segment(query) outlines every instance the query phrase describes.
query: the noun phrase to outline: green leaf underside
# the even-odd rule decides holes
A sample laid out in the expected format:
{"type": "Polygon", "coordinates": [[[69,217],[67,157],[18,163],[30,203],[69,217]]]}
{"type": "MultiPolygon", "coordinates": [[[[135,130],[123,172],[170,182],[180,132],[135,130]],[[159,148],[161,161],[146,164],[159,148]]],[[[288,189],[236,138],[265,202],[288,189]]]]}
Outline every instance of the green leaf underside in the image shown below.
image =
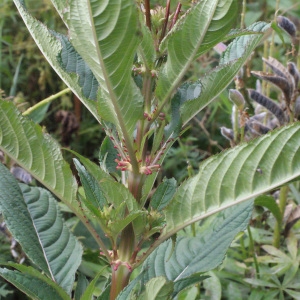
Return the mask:
{"type": "MultiPolygon", "coordinates": [[[[97,110],[96,106],[96,102],[88,99],[83,94],[91,94],[87,91],[84,93],[78,81],[78,75],[67,72],[64,67],[60,64],[59,57],[61,55],[62,47],[61,41],[56,37],[57,33],[54,34],[54,32],[49,30],[46,26],[31,16],[25,7],[23,1],[17,0],[13,0],[19,12],[31,35],[35,41],[37,45],[45,57],[52,67],[60,77],[65,83],[87,108],[99,122],[100,119],[97,110]]],[[[60,4],[57,6],[61,7],[62,3],[58,1],[55,1],[60,4]]]]}
{"type": "MultiPolygon", "coordinates": [[[[201,110],[206,106],[226,88],[230,84],[234,77],[239,71],[257,45],[264,36],[261,34],[251,34],[249,35],[241,36],[237,38],[229,45],[221,58],[219,66],[213,70],[191,86],[185,84],[181,88],[182,90],[190,88],[187,94],[183,93],[183,98],[180,102],[184,102],[181,108],[181,116],[184,125],[190,120],[201,110]]],[[[263,33],[269,28],[269,24],[263,22],[259,22],[252,25],[247,29],[250,31],[255,31],[259,33],[263,33]]]]}
{"type": "Polygon", "coordinates": [[[192,223],[204,218],[210,215],[271,190],[288,182],[300,175],[300,153],[299,149],[300,141],[300,126],[298,122],[294,124],[287,126],[254,140],[247,144],[243,144],[204,161],[200,166],[199,173],[182,184],[178,189],[173,199],[164,211],[167,225],[163,231],[162,240],[172,235],[177,231],[192,223]]]}
{"type": "Polygon", "coordinates": [[[43,134],[41,127],[22,115],[15,107],[13,103],[2,101],[0,103],[0,149],[9,156],[19,165],[33,176],[67,205],[71,203],[74,210],[78,207],[76,196],[77,184],[69,166],[63,159],[59,146],[56,141],[47,134],[43,134]]]}
{"type": "Polygon", "coordinates": [[[69,293],[71,292],[75,277],[75,273],[81,262],[81,258],[83,251],[82,246],[70,232],[68,228],[64,223],[56,202],[52,195],[47,191],[41,188],[30,187],[20,184],[28,210],[32,219],[33,225],[35,229],[51,275],[54,280],[69,293]]]}
{"type": "Polygon", "coordinates": [[[16,180],[6,167],[0,163],[0,211],[3,213],[7,227],[14,237],[20,244],[23,250],[31,260],[45,272],[50,275],[49,269],[42,250],[39,239],[33,226],[32,219],[25,203],[22,192],[16,180]]]}
{"type": "Polygon", "coordinates": [[[75,48],[82,57],[87,63],[100,84],[101,90],[98,95],[99,103],[98,109],[102,118],[116,125],[119,132],[124,133],[125,129],[128,133],[132,133],[138,120],[142,117],[142,107],[143,101],[139,90],[135,84],[131,76],[132,64],[139,40],[137,34],[137,24],[138,24],[136,7],[131,0],[113,0],[100,3],[96,0],[87,1],[79,0],[75,0],[70,3],[70,11],[67,17],[67,21],[69,28],[70,39],[75,48]]]}
{"type": "Polygon", "coordinates": [[[195,273],[205,272],[218,266],[223,260],[227,250],[235,236],[241,231],[245,230],[248,224],[252,211],[253,203],[251,200],[233,207],[228,208],[216,216],[209,227],[201,234],[195,237],[179,237],[176,242],[174,251],[172,254],[172,243],[171,239],[166,241],[156,248],[143,264],[143,270],[144,272],[143,281],[146,282],[154,277],[163,276],[172,281],[177,282],[185,278],[188,278],[195,273]]]}
{"type": "Polygon", "coordinates": [[[32,187],[32,189],[26,185],[17,183],[7,169],[1,163],[0,168],[1,179],[0,188],[1,193],[0,200],[0,208],[4,216],[8,228],[19,243],[28,257],[49,276],[70,294],[75,277],[75,273],[81,262],[82,248],[79,243],[64,224],[55,200],[49,192],[41,188],[32,187]]]}
{"type": "Polygon", "coordinates": [[[3,278],[11,283],[28,296],[33,299],[46,300],[70,300],[70,296],[69,296],[56,284],[44,275],[35,270],[30,267],[19,265],[18,268],[22,269],[22,273],[18,271],[14,271],[4,268],[0,268],[0,274],[3,278]]]}
{"type": "Polygon", "coordinates": [[[213,46],[211,42],[214,41],[216,44],[224,38],[231,28],[236,16],[237,8],[237,1],[233,0],[205,0],[199,2],[192,8],[180,19],[171,31],[162,42],[160,51],[168,50],[168,59],[166,64],[159,75],[156,92],[157,97],[161,100],[168,99],[180,83],[189,66],[198,55],[208,50],[213,46]]]}

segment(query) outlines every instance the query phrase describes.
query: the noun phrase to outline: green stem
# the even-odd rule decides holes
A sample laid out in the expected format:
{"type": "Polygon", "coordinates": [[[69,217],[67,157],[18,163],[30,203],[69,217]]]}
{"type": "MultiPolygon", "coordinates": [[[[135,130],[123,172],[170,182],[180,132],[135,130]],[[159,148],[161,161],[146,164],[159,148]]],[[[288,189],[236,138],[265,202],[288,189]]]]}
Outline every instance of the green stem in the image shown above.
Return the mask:
{"type": "Polygon", "coordinates": [[[247,229],[249,237],[249,250],[252,252],[253,256],[254,263],[256,272],[256,275],[258,279],[260,278],[260,274],[258,262],[256,256],[255,250],[254,247],[254,243],[252,235],[250,226],[248,225],[247,229]]]}
{"type": "Polygon", "coordinates": [[[274,231],[273,242],[273,246],[277,248],[279,248],[280,244],[280,240],[282,227],[282,222],[286,206],[288,189],[288,186],[284,186],[280,188],[279,203],[279,208],[281,215],[280,220],[276,220],[274,231]]]}
{"type": "Polygon", "coordinates": [[[34,111],[35,110],[41,107],[46,104],[50,103],[54,100],[60,97],[65,94],[69,93],[71,90],[68,88],[65,89],[55,94],[50,96],[47,98],[39,102],[33,106],[29,108],[24,112],[23,113],[24,116],[28,115],[34,111]]]}
{"type": "Polygon", "coordinates": [[[238,106],[235,106],[234,117],[234,129],[233,127],[234,133],[234,140],[235,144],[238,144],[239,142],[238,138],[239,136],[239,111],[237,107],[238,106]]]}
{"type": "Polygon", "coordinates": [[[245,21],[246,5],[246,0],[243,0],[242,8],[241,17],[241,22],[240,26],[242,30],[243,29],[245,28],[245,21]]]}
{"type": "Polygon", "coordinates": [[[121,291],[128,285],[130,276],[131,274],[130,270],[124,265],[119,265],[116,271],[113,265],[112,270],[112,277],[110,295],[110,300],[115,300],[121,291]]]}

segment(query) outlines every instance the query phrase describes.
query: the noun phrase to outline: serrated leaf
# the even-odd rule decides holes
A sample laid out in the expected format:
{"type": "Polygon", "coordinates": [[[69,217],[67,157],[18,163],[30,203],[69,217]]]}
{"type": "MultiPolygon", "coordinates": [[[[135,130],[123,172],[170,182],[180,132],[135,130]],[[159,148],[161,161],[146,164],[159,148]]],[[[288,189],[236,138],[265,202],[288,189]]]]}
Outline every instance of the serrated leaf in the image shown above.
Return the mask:
{"type": "Polygon", "coordinates": [[[195,5],[178,21],[174,27],[161,43],[160,50],[163,51],[167,50],[168,56],[167,62],[160,74],[157,84],[156,95],[162,102],[170,97],[174,91],[178,86],[190,65],[199,54],[211,49],[214,41],[216,44],[224,38],[231,28],[237,12],[237,1],[233,0],[226,1],[222,0],[205,0],[199,2],[195,5]]]}
{"type": "Polygon", "coordinates": [[[70,300],[70,298],[63,289],[58,286],[58,285],[48,278],[32,268],[19,265],[19,267],[22,271],[22,273],[18,271],[14,271],[4,268],[0,268],[0,275],[5,279],[11,283],[24,293],[31,298],[35,300],[49,300],[53,299],[58,300],[70,300]]]}
{"type": "MultiPolygon", "coordinates": [[[[247,35],[236,38],[227,48],[223,54],[218,67],[200,79],[198,82],[194,84],[194,89],[201,91],[198,97],[193,97],[189,96],[184,103],[181,109],[181,115],[183,124],[185,124],[222,92],[233,79],[234,77],[239,71],[261,39],[264,36],[260,34],[253,34],[251,35],[247,35]]],[[[265,32],[269,27],[269,25],[263,22],[258,22],[247,29],[251,31],[256,31],[259,33],[265,32]]]]}
{"type": "MultiPolygon", "coordinates": [[[[29,31],[36,43],[39,48],[49,63],[56,72],[65,83],[88,109],[99,122],[100,118],[97,111],[95,100],[94,102],[86,98],[83,93],[80,85],[78,82],[78,76],[75,74],[71,74],[65,70],[65,69],[60,63],[58,59],[62,49],[62,45],[60,40],[54,35],[57,34],[53,31],[51,32],[47,27],[37,20],[31,16],[24,5],[24,1],[18,0],[13,0],[21,16],[29,31]]],[[[56,3],[57,7],[64,7],[63,1],[52,1],[56,3]]]]}
{"type": "Polygon", "coordinates": [[[76,213],[80,213],[76,199],[77,184],[69,166],[63,159],[59,146],[56,141],[47,134],[43,134],[41,127],[30,120],[22,116],[12,103],[4,101],[0,101],[0,149],[10,157],[20,166],[34,177],[66,204],[76,213]]]}
{"type": "Polygon", "coordinates": [[[62,217],[56,203],[56,201],[49,192],[41,188],[33,187],[29,187],[23,184],[18,185],[9,175],[9,173],[1,163],[0,168],[1,181],[0,186],[1,193],[0,200],[0,207],[5,219],[8,228],[19,243],[28,257],[57,283],[70,293],[72,288],[75,277],[75,273],[81,262],[82,247],[63,222],[62,217]]]}
{"type": "Polygon", "coordinates": [[[200,276],[202,275],[195,273],[197,274],[193,274],[190,276],[179,280],[174,283],[174,290],[173,297],[179,293],[181,291],[191,286],[201,282],[206,279],[210,277],[208,276],[200,276]]]}
{"type": "Polygon", "coordinates": [[[204,161],[200,166],[199,173],[182,184],[178,189],[173,199],[164,211],[167,225],[164,230],[161,239],[172,235],[179,230],[190,224],[222,210],[257,196],[284,184],[296,178],[300,175],[300,138],[299,123],[295,123],[263,136],[247,144],[243,144],[204,161]],[[259,168],[261,172],[257,171],[259,168]]]}
{"type": "Polygon", "coordinates": [[[131,134],[135,127],[136,123],[142,116],[142,108],[143,100],[140,92],[133,80],[131,76],[132,64],[139,40],[137,33],[137,27],[138,21],[136,8],[134,4],[131,0],[113,0],[99,3],[98,0],[76,0],[69,3],[67,21],[69,29],[70,39],[74,47],[90,67],[98,82],[100,83],[101,91],[98,95],[99,103],[98,110],[102,118],[116,125],[121,135],[131,134]]]}
{"type": "Polygon", "coordinates": [[[100,150],[99,156],[100,158],[101,164],[104,164],[106,168],[109,173],[117,173],[117,168],[116,170],[117,164],[115,161],[115,160],[117,157],[118,151],[115,149],[113,144],[109,138],[109,137],[106,136],[103,141],[101,145],[100,150]]]}
{"type": "Polygon", "coordinates": [[[241,231],[245,230],[252,212],[252,200],[237,206],[227,209],[223,212],[219,213],[217,217],[213,220],[208,228],[203,231],[201,235],[194,237],[179,237],[176,242],[174,250],[172,254],[172,242],[170,239],[161,244],[146,260],[143,265],[144,276],[142,281],[146,282],[151,278],[159,276],[164,276],[169,280],[176,282],[182,279],[187,278],[196,273],[205,272],[217,267],[223,260],[227,250],[235,236],[241,231]]]}
{"type": "Polygon", "coordinates": [[[141,60],[144,64],[147,69],[150,70],[154,69],[154,64],[156,57],[156,51],[155,49],[153,40],[152,35],[149,29],[144,23],[143,16],[141,18],[140,25],[143,38],[138,48],[138,53],[141,60]]]}
{"type": "Polygon", "coordinates": [[[152,208],[157,210],[160,211],[164,209],[172,198],[175,192],[176,192],[177,184],[176,180],[174,178],[170,179],[165,179],[157,188],[152,196],[150,204],[152,208]]]}
{"type": "Polygon", "coordinates": [[[91,203],[96,209],[103,210],[103,207],[108,204],[104,194],[98,182],[95,177],[90,174],[85,168],[77,159],[73,159],[74,163],[79,175],[82,185],[84,189],[86,198],[88,202],[92,202],[91,203]]]}

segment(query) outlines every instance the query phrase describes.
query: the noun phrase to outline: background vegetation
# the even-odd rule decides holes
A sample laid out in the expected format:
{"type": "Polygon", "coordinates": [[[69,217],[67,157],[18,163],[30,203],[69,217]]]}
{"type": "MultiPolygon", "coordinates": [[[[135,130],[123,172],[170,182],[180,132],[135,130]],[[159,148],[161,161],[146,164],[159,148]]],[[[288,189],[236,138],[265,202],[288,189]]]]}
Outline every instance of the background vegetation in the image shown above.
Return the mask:
{"type": "MultiPolygon", "coordinates": [[[[300,247],[299,243],[300,233],[300,182],[293,182],[288,187],[256,199],[256,204],[252,219],[247,231],[236,238],[221,267],[209,273],[211,277],[202,283],[181,293],[180,299],[300,299],[300,272],[299,268],[300,258],[300,247]],[[282,225],[279,234],[279,244],[274,243],[278,219],[282,225]],[[279,211],[276,201],[284,196],[286,203],[283,210],[279,211]],[[273,205],[265,205],[267,197],[272,197],[273,205]]],[[[3,0],[0,5],[0,87],[2,98],[11,98],[17,106],[22,111],[48,97],[58,93],[66,88],[41,54],[30,36],[13,3],[9,0],[3,0]]],[[[174,177],[181,182],[195,171],[203,159],[230,147],[230,142],[220,134],[220,127],[231,127],[232,102],[228,99],[228,91],[223,94],[192,120],[189,129],[181,139],[170,151],[163,167],[163,173],[159,179],[174,177]]],[[[291,60],[300,68],[299,40],[300,24],[300,5],[298,0],[276,0],[253,1],[247,0],[246,5],[245,19],[237,20],[238,25],[247,26],[258,20],[270,22],[278,15],[283,15],[289,18],[296,24],[297,36],[294,53],[290,37],[282,32],[282,39],[277,33],[258,48],[231,87],[236,88],[238,84],[246,88],[255,88],[257,79],[249,73],[265,69],[262,58],[270,55],[285,65],[291,60]]],[[[66,91],[32,117],[57,139],[59,143],[97,161],[99,157],[99,146],[104,137],[95,120],[72,94],[66,91]]],[[[11,261],[29,263],[29,262],[2,223],[0,229],[0,262],[11,261]]],[[[87,238],[82,241],[86,247],[80,271],[87,276],[95,276],[101,262],[92,239],[87,238]]],[[[31,7],[35,7],[35,15],[50,28],[59,28],[61,20],[53,11],[48,1],[29,0],[31,7]]],[[[213,50],[191,66],[187,76],[193,79],[197,78],[218,61],[218,55],[213,50]]],[[[0,299],[23,299],[14,288],[0,280],[0,299]]],[[[65,217],[77,236],[86,236],[84,228],[75,224],[65,208],[65,217]]],[[[266,92],[275,100],[278,95],[278,91],[267,86],[263,86],[266,92]]],[[[165,5],[165,1],[152,1],[152,5],[165,5]]],[[[182,1],[183,7],[187,7],[194,1],[182,1]]],[[[105,283],[105,277],[98,283],[100,289],[105,283]]],[[[253,114],[253,108],[250,103],[248,110],[249,114],[253,114]]],[[[191,232],[201,230],[197,227],[190,228],[191,232]]],[[[176,8],[176,0],[171,4],[176,8]]]]}

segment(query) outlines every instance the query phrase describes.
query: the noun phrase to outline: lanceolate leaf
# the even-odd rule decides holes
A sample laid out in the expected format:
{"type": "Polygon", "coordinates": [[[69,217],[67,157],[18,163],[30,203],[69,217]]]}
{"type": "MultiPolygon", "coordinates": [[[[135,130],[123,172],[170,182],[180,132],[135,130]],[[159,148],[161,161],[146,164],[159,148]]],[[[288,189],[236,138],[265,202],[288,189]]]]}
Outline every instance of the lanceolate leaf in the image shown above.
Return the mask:
{"type": "Polygon", "coordinates": [[[23,265],[18,265],[14,264],[12,265],[22,272],[10,270],[5,268],[0,268],[0,274],[3,278],[11,283],[28,296],[32,299],[37,300],[37,299],[42,300],[50,299],[61,300],[70,300],[70,297],[63,289],[50,279],[36,270],[31,267],[27,267],[23,265]]]}
{"type": "Polygon", "coordinates": [[[160,239],[164,239],[172,235],[179,230],[190,224],[222,210],[226,208],[237,204],[280,186],[300,176],[300,127],[299,123],[293,124],[254,140],[248,144],[243,144],[213,157],[202,163],[198,174],[185,182],[179,187],[173,199],[164,211],[167,224],[160,239]]]}
{"type": "Polygon", "coordinates": [[[175,88],[177,88],[190,65],[196,58],[199,53],[203,53],[208,50],[213,46],[212,41],[216,44],[222,40],[230,30],[235,18],[237,10],[237,0],[205,0],[200,1],[183,16],[177,23],[171,31],[162,42],[160,51],[167,51],[168,59],[166,64],[159,76],[156,93],[158,98],[163,101],[171,96],[175,88]]]}
{"type": "MultiPolygon", "coordinates": [[[[192,91],[186,95],[186,99],[182,99],[181,102],[185,101],[181,109],[182,122],[185,124],[224,90],[241,68],[264,35],[260,34],[251,34],[236,38],[228,47],[221,58],[219,66],[199,80],[198,84],[192,84],[196,94],[194,97],[192,91]],[[196,96],[198,91],[201,93],[196,96]]],[[[248,28],[249,31],[255,31],[259,33],[265,32],[269,27],[269,25],[263,22],[258,22],[248,28]]],[[[186,89],[188,87],[182,86],[186,89]]]]}
{"type": "MultiPolygon", "coordinates": [[[[237,206],[229,208],[215,216],[212,217],[212,221],[208,220],[210,226],[195,237],[179,237],[176,242],[174,250],[170,239],[165,242],[158,247],[154,251],[143,264],[143,273],[144,271],[143,281],[146,282],[153,277],[164,276],[169,280],[179,284],[178,288],[185,283],[188,285],[189,281],[182,281],[183,279],[188,278],[194,274],[208,271],[218,266],[223,260],[227,250],[235,236],[241,231],[245,230],[248,224],[252,211],[253,203],[251,200],[237,206]]],[[[201,280],[200,275],[198,280],[201,280]]]]}
{"type": "Polygon", "coordinates": [[[1,164],[0,197],[0,209],[3,214],[8,228],[16,239],[21,245],[27,256],[40,268],[70,294],[75,277],[75,273],[81,262],[82,248],[79,243],[64,224],[55,200],[49,192],[41,188],[29,187],[23,184],[18,185],[7,169],[1,164]]]}
{"type": "Polygon", "coordinates": [[[68,23],[70,38],[73,45],[78,52],[88,64],[101,86],[101,92],[99,95],[99,112],[102,118],[116,125],[121,134],[132,133],[138,119],[142,118],[142,97],[131,76],[132,68],[132,64],[139,40],[137,33],[138,23],[137,11],[134,0],[113,0],[100,2],[97,0],[75,0],[70,2],[68,18],[68,23]]]}
{"type": "MultiPolygon", "coordinates": [[[[99,122],[99,118],[100,120],[96,107],[96,102],[88,99],[84,96],[89,94],[88,90],[84,93],[78,81],[78,74],[71,74],[66,70],[66,66],[62,66],[59,60],[61,54],[62,48],[62,40],[57,39],[57,34],[54,32],[49,30],[47,27],[31,16],[24,6],[24,1],[18,0],[13,0],[19,12],[31,35],[39,48],[52,67],[61,78],[66,84],[80,100],[90,111],[99,122]]],[[[86,66],[81,60],[77,55],[76,65],[80,66],[80,72],[82,75],[82,70],[86,70],[86,66]]],[[[62,7],[62,2],[56,0],[58,7],[62,7]]],[[[84,78],[85,77],[81,77],[81,83],[86,82],[84,78]]],[[[73,49],[70,53],[70,58],[73,54],[73,49]]],[[[62,51],[65,52],[66,48],[62,51]]]]}
{"type": "Polygon", "coordinates": [[[76,197],[77,184],[69,166],[63,159],[59,146],[56,141],[51,138],[49,134],[43,134],[41,127],[27,118],[22,116],[19,111],[15,108],[14,104],[6,101],[0,101],[0,149],[14,160],[20,166],[34,177],[46,187],[75,211],[78,209],[78,204],[75,197],[76,197]]]}

